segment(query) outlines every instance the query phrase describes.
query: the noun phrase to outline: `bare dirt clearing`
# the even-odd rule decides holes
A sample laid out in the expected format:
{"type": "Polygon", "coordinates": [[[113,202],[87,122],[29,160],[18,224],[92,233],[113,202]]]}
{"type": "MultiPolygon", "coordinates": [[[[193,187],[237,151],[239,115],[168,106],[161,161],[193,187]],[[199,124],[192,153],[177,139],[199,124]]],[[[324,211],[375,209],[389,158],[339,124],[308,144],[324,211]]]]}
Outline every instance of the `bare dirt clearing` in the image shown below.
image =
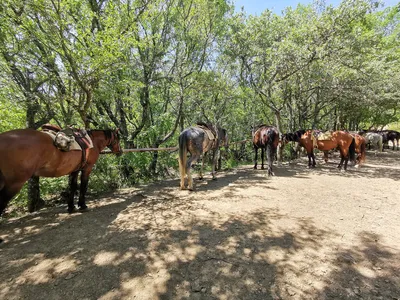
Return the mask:
{"type": "Polygon", "coordinates": [[[197,192],[180,191],[178,180],[165,181],[134,189],[121,190],[89,203],[90,212],[67,215],[65,207],[47,209],[22,218],[2,221],[0,235],[5,241],[0,247],[0,299],[267,299],[400,299],[400,151],[389,151],[375,156],[373,152],[367,152],[367,166],[342,173],[336,169],[337,157],[325,166],[319,158],[316,169],[306,170],[306,160],[273,168],[277,177],[267,178],[264,171],[254,170],[249,166],[218,174],[218,180],[196,181],[197,192]]]}

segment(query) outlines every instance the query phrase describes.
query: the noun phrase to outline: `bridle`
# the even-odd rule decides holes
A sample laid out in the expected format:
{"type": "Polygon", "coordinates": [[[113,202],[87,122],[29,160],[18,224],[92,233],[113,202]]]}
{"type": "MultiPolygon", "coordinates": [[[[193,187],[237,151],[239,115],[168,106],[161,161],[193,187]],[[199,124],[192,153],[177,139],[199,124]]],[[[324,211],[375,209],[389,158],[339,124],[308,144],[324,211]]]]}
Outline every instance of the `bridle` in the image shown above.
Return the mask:
{"type": "MultiPolygon", "coordinates": [[[[115,145],[119,143],[118,133],[114,132],[116,131],[111,131],[111,137],[109,143],[107,144],[107,148],[108,146],[112,151],[112,149],[115,145]]],[[[119,150],[118,152],[121,154],[122,154],[122,150],[120,146],[119,147],[118,146],[119,150]]]]}

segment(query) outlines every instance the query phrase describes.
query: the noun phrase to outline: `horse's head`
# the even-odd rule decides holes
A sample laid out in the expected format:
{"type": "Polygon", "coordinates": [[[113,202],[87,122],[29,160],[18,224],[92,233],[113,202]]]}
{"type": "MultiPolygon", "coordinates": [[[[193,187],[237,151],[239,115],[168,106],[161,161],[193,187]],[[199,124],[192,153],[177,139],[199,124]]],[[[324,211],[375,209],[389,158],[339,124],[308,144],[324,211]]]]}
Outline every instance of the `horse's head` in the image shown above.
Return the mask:
{"type": "Polygon", "coordinates": [[[117,130],[111,131],[111,137],[109,142],[107,146],[111,151],[119,156],[122,155],[123,152],[121,148],[120,143],[119,129],[115,129],[117,130]]]}
{"type": "Polygon", "coordinates": [[[298,137],[293,133],[285,133],[287,134],[282,134],[280,138],[281,144],[283,146],[284,146],[291,141],[296,141],[296,137],[298,137]]]}

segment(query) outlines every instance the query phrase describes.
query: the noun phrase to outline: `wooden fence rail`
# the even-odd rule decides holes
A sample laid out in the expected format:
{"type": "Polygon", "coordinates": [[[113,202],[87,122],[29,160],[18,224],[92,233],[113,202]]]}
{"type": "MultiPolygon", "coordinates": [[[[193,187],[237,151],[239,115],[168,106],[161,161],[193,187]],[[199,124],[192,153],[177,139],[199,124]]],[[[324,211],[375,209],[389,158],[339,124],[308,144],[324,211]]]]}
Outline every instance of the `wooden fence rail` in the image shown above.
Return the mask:
{"type": "MultiPolygon", "coordinates": [[[[142,152],[161,151],[169,151],[173,152],[179,149],[178,147],[165,147],[163,148],[145,148],[127,149],[123,149],[122,151],[123,153],[138,152],[142,152]]],[[[235,142],[228,143],[231,145],[244,143],[250,140],[247,140],[249,139],[235,142]]],[[[100,152],[100,154],[112,154],[113,152],[109,150],[104,151],[100,152]]]]}

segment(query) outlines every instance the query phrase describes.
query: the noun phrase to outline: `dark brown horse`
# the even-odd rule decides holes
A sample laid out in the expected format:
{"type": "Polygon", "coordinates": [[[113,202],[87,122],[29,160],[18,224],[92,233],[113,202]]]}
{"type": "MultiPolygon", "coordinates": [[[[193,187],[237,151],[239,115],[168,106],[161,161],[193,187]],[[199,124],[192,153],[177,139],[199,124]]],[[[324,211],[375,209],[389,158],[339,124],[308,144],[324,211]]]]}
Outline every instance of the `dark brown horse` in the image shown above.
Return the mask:
{"type": "Polygon", "coordinates": [[[279,142],[279,133],[276,127],[264,125],[260,125],[253,133],[253,137],[252,139],[255,152],[254,169],[257,169],[257,159],[258,149],[261,148],[261,169],[264,169],[264,158],[265,152],[267,152],[268,168],[268,175],[274,175],[272,168],[273,161],[274,159],[279,142]]]}
{"type": "Polygon", "coordinates": [[[212,178],[215,179],[215,168],[217,161],[217,153],[221,145],[228,146],[228,136],[226,130],[220,127],[216,128],[211,125],[203,123],[199,123],[198,126],[188,128],[182,131],[179,137],[179,165],[181,181],[180,182],[180,188],[185,190],[185,178],[187,175],[188,181],[188,189],[192,191],[193,189],[193,180],[190,174],[190,169],[193,162],[194,162],[202,156],[202,163],[200,173],[200,179],[203,179],[203,171],[205,156],[206,153],[211,150],[213,155],[212,160],[212,178]],[[191,153],[189,159],[187,157],[187,152],[191,153]]]}
{"type": "Polygon", "coordinates": [[[0,214],[2,213],[13,196],[19,192],[26,181],[33,176],[48,177],[58,177],[70,174],[70,193],[68,201],[68,212],[73,212],[75,207],[73,202],[76,189],[77,189],[77,178],[80,171],[81,177],[80,193],[78,205],[80,209],[86,209],[85,198],[85,194],[87,190],[89,177],[94,165],[98,159],[100,153],[105,147],[109,147],[112,152],[118,154],[122,153],[119,141],[118,130],[114,131],[110,130],[91,130],[87,131],[93,143],[93,147],[88,150],[85,161],[82,158],[82,151],[75,150],[64,152],[55,147],[51,136],[43,132],[30,129],[19,129],[6,132],[0,134],[0,214]]]}
{"type": "Polygon", "coordinates": [[[306,149],[309,160],[308,167],[315,167],[316,163],[315,160],[315,156],[313,152],[314,147],[322,151],[327,151],[338,148],[340,152],[341,156],[341,160],[338,166],[339,169],[341,169],[344,162],[344,169],[347,170],[348,159],[353,160],[355,159],[355,141],[352,135],[344,131],[335,131],[331,133],[331,138],[328,140],[317,140],[313,138],[314,130],[306,130],[305,133],[300,136],[291,134],[285,134],[283,137],[284,143],[289,141],[293,141],[298,142],[306,149]]]}

